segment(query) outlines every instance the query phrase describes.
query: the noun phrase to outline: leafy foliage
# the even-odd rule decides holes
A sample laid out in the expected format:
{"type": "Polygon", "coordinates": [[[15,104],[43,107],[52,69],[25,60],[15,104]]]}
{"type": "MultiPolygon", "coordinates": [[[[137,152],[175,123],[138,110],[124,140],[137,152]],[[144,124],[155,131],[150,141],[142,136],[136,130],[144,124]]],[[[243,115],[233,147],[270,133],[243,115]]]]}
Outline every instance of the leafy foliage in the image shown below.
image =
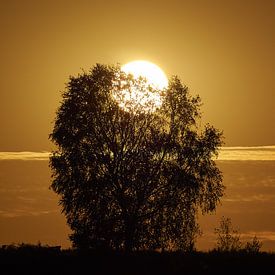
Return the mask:
{"type": "Polygon", "coordinates": [[[76,77],[71,77],[63,96],[63,100],[57,112],[54,129],[50,137],[58,149],[53,152],[50,163],[53,173],[52,189],[61,197],[60,202],[73,233],[70,237],[74,246],[81,248],[106,248],[126,250],[156,249],[167,250],[173,249],[188,250],[193,248],[198,229],[195,216],[200,207],[204,213],[215,210],[223,191],[222,177],[212,158],[221,144],[221,132],[207,124],[202,131],[198,131],[197,122],[199,118],[200,97],[192,97],[176,76],[171,79],[166,91],[158,91],[148,86],[145,79],[136,79],[122,72],[119,66],[107,66],[98,64],[88,73],[83,73],[76,77]],[[152,100],[136,102],[125,100],[125,89],[134,92],[138,89],[142,91],[149,89],[150,93],[161,95],[162,105],[156,109],[152,100]]]}

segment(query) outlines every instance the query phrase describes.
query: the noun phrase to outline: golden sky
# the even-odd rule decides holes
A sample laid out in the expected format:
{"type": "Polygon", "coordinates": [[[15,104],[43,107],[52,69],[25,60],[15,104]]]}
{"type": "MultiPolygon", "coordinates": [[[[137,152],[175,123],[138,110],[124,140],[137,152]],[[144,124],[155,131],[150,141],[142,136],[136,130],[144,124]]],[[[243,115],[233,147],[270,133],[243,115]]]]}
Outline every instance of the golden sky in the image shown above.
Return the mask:
{"type": "Polygon", "coordinates": [[[190,89],[192,94],[199,94],[203,101],[203,119],[223,130],[227,146],[244,146],[273,145],[275,140],[274,89],[274,35],[275,1],[270,0],[214,1],[201,0],[193,1],[176,0],[102,1],[21,0],[1,1],[0,18],[1,33],[0,54],[1,65],[0,80],[0,151],[50,151],[52,146],[47,138],[52,129],[55,112],[61,100],[60,93],[64,88],[69,76],[78,74],[82,68],[87,70],[96,63],[114,64],[118,62],[122,64],[137,59],[146,59],[159,65],[168,75],[178,75],[190,89]]]}
{"type": "Polygon", "coordinates": [[[87,70],[96,63],[113,64],[119,63],[124,64],[133,60],[148,60],[160,66],[168,76],[178,75],[193,95],[198,94],[203,98],[203,122],[207,122],[224,131],[226,147],[221,150],[218,164],[224,174],[224,183],[227,189],[217,213],[200,219],[204,234],[197,246],[202,249],[214,247],[213,230],[222,214],[232,218],[233,225],[237,226],[244,235],[250,237],[256,234],[264,243],[264,250],[275,249],[275,127],[274,72],[275,50],[275,0],[140,0],[136,1],[110,0],[0,0],[0,58],[1,62],[0,71],[0,244],[16,242],[38,242],[66,246],[70,244],[67,238],[69,232],[64,216],[60,212],[57,196],[49,189],[51,172],[48,166],[48,156],[53,147],[47,137],[52,130],[55,114],[61,100],[61,94],[70,75],[76,75],[83,70],[87,70]]]}
{"type": "MultiPolygon", "coordinates": [[[[49,168],[47,159],[33,154],[22,153],[15,158],[0,157],[0,245],[14,243],[35,243],[39,241],[43,244],[54,245],[61,245],[68,248],[71,244],[68,239],[69,228],[66,224],[65,216],[61,213],[61,209],[58,205],[58,197],[53,191],[49,189],[51,172],[49,168]]],[[[221,216],[230,217],[234,228],[238,229],[244,239],[251,239],[256,235],[263,243],[262,249],[266,251],[275,250],[275,161],[259,160],[229,160],[217,162],[223,173],[226,193],[217,209],[216,213],[206,215],[198,219],[203,232],[196,245],[199,250],[207,250],[215,246],[216,239],[213,228],[218,227],[221,216]]],[[[273,147],[269,149],[274,151],[273,147]]]]}

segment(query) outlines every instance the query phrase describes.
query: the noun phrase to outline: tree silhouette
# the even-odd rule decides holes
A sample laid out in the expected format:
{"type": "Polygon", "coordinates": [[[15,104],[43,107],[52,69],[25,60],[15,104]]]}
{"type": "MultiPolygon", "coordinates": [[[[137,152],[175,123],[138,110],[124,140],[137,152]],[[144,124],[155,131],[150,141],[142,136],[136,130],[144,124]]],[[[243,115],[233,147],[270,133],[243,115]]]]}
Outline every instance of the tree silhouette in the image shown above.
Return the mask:
{"type": "Polygon", "coordinates": [[[218,251],[227,252],[233,252],[240,251],[242,247],[242,243],[240,239],[240,235],[238,231],[233,228],[232,223],[230,218],[221,217],[220,224],[218,228],[215,228],[215,234],[217,234],[217,249],[218,251]]]}
{"type": "Polygon", "coordinates": [[[244,247],[244,250],[248,253],[259,253],[261,248],[263,244],[257,237],[258,236],[254,236],[252,240],[247,242],[246,243],[244,247]]]}
{"type": "Polygon", "coordinates": [[[262,241],[261,243],[255,235],[251,241],[247,241],[245,244],[241,239],[241,235],[237,230],[233,228],[231,218],[227,218],[223,216],[221,218],[219,227],[215,228],[215,233],[217,236],[216,250],[217,250],[221,252],[240,252],[240,251],[252,254],[254,253],[258,253],[259,252],[261,247],[262,247],[262,241]]]}
{"type": "Polygon", "coordinates": [[[196,218],[199,208],[204,213],[214,210],[223,194],[223,189],[221,173],[212,158],[221,144],[221,132],[209,125],[199,130],[197,124],[199,117],[200,97],[192,97],[177,77],[173,77],[165,91],[159,91],[147,85],[145,78],[136,79],[122,72],[119,66],[109,66],[97,64],[89,72],[70,78],[56,117],[54,128],[50,138],[57,147],[49,160],[53,173],[52,189],[61,197],[60,202],[69,225],[73,232],[70,237],[75,247],[82,248],[108,248],[128,251],[146,249],[158,249],[165,250],[174,249],[187,250],[193,248],[195,238],[198,232],[196,218]],[[162,103],[159,108],[155,108],[152,94],[161,96],[162,103]],[[142,91],[146,100],[136,100],[136,91],[142,91]]]}

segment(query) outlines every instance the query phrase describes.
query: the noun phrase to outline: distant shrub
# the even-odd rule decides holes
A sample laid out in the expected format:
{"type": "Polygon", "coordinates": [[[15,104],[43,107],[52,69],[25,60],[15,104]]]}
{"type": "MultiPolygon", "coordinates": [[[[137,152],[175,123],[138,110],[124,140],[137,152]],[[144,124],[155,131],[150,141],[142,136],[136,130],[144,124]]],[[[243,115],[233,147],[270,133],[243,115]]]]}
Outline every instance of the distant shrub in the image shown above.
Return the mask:
{"type": "Polygon", "coordinates": [[[262,244],[255,235],[251,241],[248,241],[245,245],[241,240],[241,236],[239,232],[235,229],[233,228],[232,223],[230,218],[225,218],[224,215],[221,219],[220,224],[218,228],[215,228],[215,234],[217,234],[217,238],[216,249],[217,250],[221,252],[238,252],[253,253],[257,253],[259,252],[262,245],[262,244]]]}
{"type": "Polygon", "coordinates": [[[245,251],[249,253],[257,253],[259,252],[261,247],[262,247],[262,241],[261,243],[255,235],[253,239],[252,240],[252,241],[247,242],[244,248],[245,251]]]}
{"type": "Polygon", "coordinates": [[[26,253],[47,252],[60,252],[61,250],[61,246],[55,246],[43,245],[39,242],[36,244],[20,243],[16,244],[12,244],[4,245],[0,246],[0,251],[5,251],[10,252],[14,251],[26,253]]]}
{"type": "Polygon", "coordinates": [[[242,244],[240,240],[240,235],[237,230],[233,229],[231,221],[231,219],[229,218],[222,217],[220,222],[220,226],[217,228],[215,228],[215,234],[217,234],[217,250],[223,252],[229,252],[238,251],[242,248],[242,244]]]}

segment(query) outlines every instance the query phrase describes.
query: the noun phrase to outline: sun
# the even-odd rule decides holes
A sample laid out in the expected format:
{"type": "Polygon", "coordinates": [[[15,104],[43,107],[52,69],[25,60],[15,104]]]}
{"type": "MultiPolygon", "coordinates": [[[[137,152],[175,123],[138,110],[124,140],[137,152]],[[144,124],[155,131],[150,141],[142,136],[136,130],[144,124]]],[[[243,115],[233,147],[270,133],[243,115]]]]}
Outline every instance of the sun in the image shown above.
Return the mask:
{"type": "Polygon", "coordinates": [[[125,74],[131,74],[137,81],[141,76],[145,81],[145,85],[133,86],[129,88],[114,92],[114,99],[118,102],[120,107],[127,111],[136,112],[153,112],[157,109],[162,105],[162,101],[163,93],[168,86],[168,80],[164,72],[156,65],[148,61],[138,60],[127,63],[120,68],[125,74]]]}
{"type": "Polygon", "coordinates": [[[136,60],[138,61],[133,61],[126,64],[121,67],[122,71],[123,71],[128,74],[132,74],[135,78],[141,77],[139,76],[146,78],[147,82],[153,87],[158,89],[162,89],[167,88],[168,84],[168,80],[164,72],[156,65],[155,64],[148,61],[140,60],[136,60]]]}

